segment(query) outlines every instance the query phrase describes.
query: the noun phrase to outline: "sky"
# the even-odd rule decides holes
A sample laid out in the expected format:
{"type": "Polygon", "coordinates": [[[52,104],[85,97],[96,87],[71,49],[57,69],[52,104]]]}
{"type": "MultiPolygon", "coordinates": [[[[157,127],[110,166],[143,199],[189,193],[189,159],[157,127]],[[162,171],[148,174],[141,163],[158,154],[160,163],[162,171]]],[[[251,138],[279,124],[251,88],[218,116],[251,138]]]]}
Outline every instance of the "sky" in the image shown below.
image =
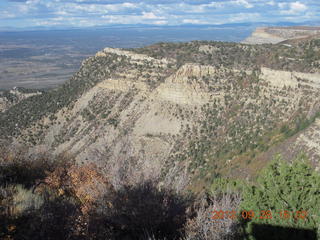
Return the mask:
{"type": "Polygon", "coordinates": [[[144,0],[140,1],[132,0],[23,0],[0,0],[0,28],[9,27],[17,28],[40,27],[79,27],[102,26],[117,24],[149,24],[162,26],[169,25],[194,24],[213,24],[267,22],[267,23],[286,22],[300,23],[301,22],[320,22],[320,0],[282,0],[278,1],[274,0],[219,0],[215,1],[201,0],[144,0]]]}

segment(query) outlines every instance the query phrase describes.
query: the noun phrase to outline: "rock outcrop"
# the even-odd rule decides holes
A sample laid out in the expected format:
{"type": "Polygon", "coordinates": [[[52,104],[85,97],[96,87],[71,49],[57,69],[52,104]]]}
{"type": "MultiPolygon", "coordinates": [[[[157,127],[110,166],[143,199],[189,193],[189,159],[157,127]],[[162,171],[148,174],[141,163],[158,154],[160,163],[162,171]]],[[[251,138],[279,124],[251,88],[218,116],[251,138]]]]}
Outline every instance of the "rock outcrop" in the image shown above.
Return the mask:
{"type": "Polygon", "coordinates": [[[27,98],[37,95],[40,95],[41,93],[40,91],[34,90],[30,90],[26,91],[26,90],[22,88],[18,88],[14,87],[13,89],[1,92],[0,93],[0,112],[3,112],[10,108],[12,106],[27,98]]]}
{"type": "Polygon", "coordinates": [[[260,27],[262,28],[258,28],[252,33],[253,34],[243,41],[243,43],[252,44],[261,44],[270,43],[274,44],[282,42],[289,39],[293,39],[304,38],[317,35],[318,34],[320,34],[320,27],[260,27]]]}

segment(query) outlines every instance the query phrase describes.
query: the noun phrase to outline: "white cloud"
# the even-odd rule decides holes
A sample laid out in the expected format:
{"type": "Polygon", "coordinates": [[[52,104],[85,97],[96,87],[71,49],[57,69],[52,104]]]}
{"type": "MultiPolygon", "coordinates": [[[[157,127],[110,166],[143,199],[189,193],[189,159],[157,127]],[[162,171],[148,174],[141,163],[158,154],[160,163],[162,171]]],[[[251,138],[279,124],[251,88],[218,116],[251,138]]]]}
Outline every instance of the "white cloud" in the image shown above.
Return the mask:
{"type": "Polygon", "coordinates": [[[294,11],[298,11],[298,12],[307,10],[307,6],[297,1],[298,2],[291,3],[290,6],[291,4],[291,9],[294,11]]]}
{"type": "Polygon", "coordinates": [[[53,10],[53,11],[55,15],[72,16],[81,16],[85,18],[87,17],[96,16],[98,17],[105,14],[116,13],[121,13],[126,12],[129,10],[127,9],[132,9],[137,7],[137,5],[131,3],[113,4],[82,4],[70,3],[69,3],[62,4],[57,4],[53,5],[50,9],[53,10]]]}
{"type": "Polygon", "coordinates": [[[232,18],[229,18],[229,22],[235,22],[252,21],[256,21],[262,16],[258,13],[237,13],[239,14],[235,14],[230,17],[232,18]]]}
{"type": "Polygon", "coordinates": [[[134,4],[130,3],[123,3],[121,4],[114,4],[102,5],[102,6],[107,8],[112,11],[116,12],[118,11],[122,11],[126,9],[130,9],[138,7],[134,4]]]}
{"type": "Polygon", "coordinates": [[[235,4],[242,5],[246,8],[253,8],[254,6],[254,5],[250,3],[246,0],[238,0],[234,1],[235,4]]]}
{"type": "MultiPolygon", "coordinates": [[[[28,0],[24,1],[15,1],[8,1],[7,6],[0,10],[0,18],[6,20],[14,25],[17,21],[21,21],[21,25],[32,25],[37,21],[46,25],[50,24],[80,25],[78,26],[91,25],[101,25],[110,23],[129,24],[144,23],[161,25],[168,24],[172,25],[185,23],[194,24],[218,24],[238,22],[254,22],[261,21],[272,22],[289,20],[295,22],[301,22],[307,20],[320,21],[318,0],[226,0],[190,1],[166,0],[154,1],[144,0],[140,1],[128,0],[28,0]],[[277,7],[278,11],[273,10],[277,7]]],[[[0,24],[4,26],[4,20],[0,24]]]]}
{"type": "Polygon", "coordinates": [[[142,12],[142,19],[164,19],[164,17],[161,17],[157,16],[152,12],[142,12]]]}
{"type": "Polygon", "coordinates": [[[126,2],[122,4],[123,7],[128,8],[136,8],[137,6],[137,5],[132,3],[126,2]]]}
{"type": "MultiPolygon", "coordinates": [[[[294,2],[293,2],[289,4],[289,8],[288,10],[284,10],[280,11],[281,14],[288,15],[294,15],[298,14],[307,10],[308,8],[305,4],[301,3],[298,1],[294,2]]],[[[283,4],[282,7],[283,9],[283,4]]]]}
{"type": "Polygon", "coordinates": [[[159,20],[161,21],[154,21],[153,24],[160,25],[164,25],[168,24],[168,21],[164,20],[159,20]]]}
{"type": "Polygon", "coordinates": [[[222,2],[212,2],[208,4],[204,4],[201,6],[206,7],[210,7],[219,8],[224,6],[224,3],[222,2]]]}
{"type": "Polygon", "coordinates": [[[276,5],[275,1],[272,0],[272,1],[267,2],[266,4],[271,6],[275,6],[276,5]]]}
{"type": "Polygon", "coordinates": [[[175,9],[179,11],[181,11],[185,13],[202,13],[206,11],[207,4],[206,6],[205,4],[199,5],[192,5],[184,3],[179,3],[181,4],[176,5],[175,9]]]}
{"type": "Polygon", "coordinates": [[[182,23],[191,24],[206,24],[209,22],[202,21],[198,19],[183,19],[182,23]]]}
{"type": "Polygon", "coordinates": [[[67,16],[70,15],[68,12],[62,10],[62,11],[59,10],[54,13],[57,15],[67,16]]]}
{"type": "Polygon", "coordinates": [[[222,8],[231,7],[234,5],[238,5],[242,6],[246,8],[252,8],[255,6],[246,0],[230,0],[232,1],[218,2],[211,2],[206,4],[194,5],[193,5],[182,3],[178,5],[178,9],[183,11],[187,13],[201,13],[208,12],[213,8],[222,8]]]}
{"type": "Polygon", "coordinates": [[[12,18],[17,17],[17,15],[9,12],[10,11],[3,11],[1,12],[0,10],[0,18],[3,19],[8,18],[12,18]]]}
{"type": "Polygon", "coordinates": [[[288,4],[284,2],[280,2],[279,4],[278,2],[278,7],[282,9],[285,8],[288,4]]]}
{"type": "Polygon", "coordinates": [[[28,5],[33,5],[38,4],[42,1],[40,0],[30,0],[26,1],[27,6],[28,5]]]}
{"type": "Polygon", "coordinates": [[[25,5],[18,5],[16,9],[17,11],[23,14],[24,14],[28,13],[29,9],[29,7],[25,5]]]}
{"type": "Polygon", "coordinates": [[[160,18],[151,18],[152,16],[153,15],[149,14],[148,15],[149,18],[143,18],[143,15],[105,15],[100,18],[103,20],[103,24],[109,23],[132,24],[142,23],[149,24],[163,25],[168,24],[168,21],[163,19],[162,17],[160,18]]]}

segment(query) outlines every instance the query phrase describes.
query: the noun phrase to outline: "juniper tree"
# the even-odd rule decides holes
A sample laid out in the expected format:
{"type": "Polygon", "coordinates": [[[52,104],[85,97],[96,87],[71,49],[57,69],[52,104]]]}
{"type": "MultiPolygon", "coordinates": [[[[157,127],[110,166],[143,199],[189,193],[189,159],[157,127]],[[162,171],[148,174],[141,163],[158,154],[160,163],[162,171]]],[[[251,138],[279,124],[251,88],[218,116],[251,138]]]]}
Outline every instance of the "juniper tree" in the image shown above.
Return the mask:
{"type": "Polygon", "coordinates": [[[320,233],[320,174],[314,170],[306,162],[305,158],[301,156],[291,163],[291,164],[282,160],[281,156],[277,156],[269,166],[263,171],[257,180],[257,184],[253,186],[249,186],[244,189],[243,196],[243,201],[240,208],[241,213],[246,210],[243,217],[250,221],[246,223],[246,232],[250,233],[253,224],[258,223],[298,228],[313,229],[320,233]]]}

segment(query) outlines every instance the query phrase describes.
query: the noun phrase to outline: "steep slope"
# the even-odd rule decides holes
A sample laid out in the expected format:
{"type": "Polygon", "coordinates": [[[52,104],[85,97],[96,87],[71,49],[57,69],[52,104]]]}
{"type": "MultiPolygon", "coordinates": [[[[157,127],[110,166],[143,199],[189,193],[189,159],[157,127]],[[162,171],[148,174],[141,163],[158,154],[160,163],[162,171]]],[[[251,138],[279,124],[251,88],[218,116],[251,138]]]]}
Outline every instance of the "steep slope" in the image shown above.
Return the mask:
{"type": "Polygon", "coordinates": [[[304,155],[308,156],[311,163],[315,168],[318,172],[320,169],[320,161],[319,163],[320,155],[320,144],[319,140],[320,128],[320,122],[319,118],[303,130],[298,133],[294,135],[289,137],[282,142],[273,146],[265,152],[261,153],[256,157],[255,164],[251,165],[252,169],[256,168],[260,168],[264,166],[274,155],[280,154],[286,160],[291,160],[297,158],[297,156],[304,155]]]}
{"type": "Polygon", "coordinates": [[[0,129],[2,137],[29,143],[35,151],[71,152],[75,155],[78,162],[95,162],[106,174],[114,176],[113,181],[123,181],[136,182],[143,178],[162,177],[167,185],[181,175],[192,177],[194,182],[202,183],[220,175],[236,177],[248,177],[256,175],[261,166],[272,157],[260,157],[266,152],[300,132],[305,131],[296,141],[297,146],[304,141],[312,154],[318,153],[320,148],[316,139],[319,129],[311,125],[319,115],[320,107],[320,79],[319,62],[320,40],[314,39],[308,41],[292,43],[292,47],[280,45],[248,45],[232,43],[204,42],[195,42],[175,44],[162,43],[139,49],[124,50],[107,48],[85,61],[76,75],[68,82],[57,89],[27,99],[16,104],[0,115],[0,129]],[[314,133],[308,134],[310,128],[314,128],[314,133]]]}

